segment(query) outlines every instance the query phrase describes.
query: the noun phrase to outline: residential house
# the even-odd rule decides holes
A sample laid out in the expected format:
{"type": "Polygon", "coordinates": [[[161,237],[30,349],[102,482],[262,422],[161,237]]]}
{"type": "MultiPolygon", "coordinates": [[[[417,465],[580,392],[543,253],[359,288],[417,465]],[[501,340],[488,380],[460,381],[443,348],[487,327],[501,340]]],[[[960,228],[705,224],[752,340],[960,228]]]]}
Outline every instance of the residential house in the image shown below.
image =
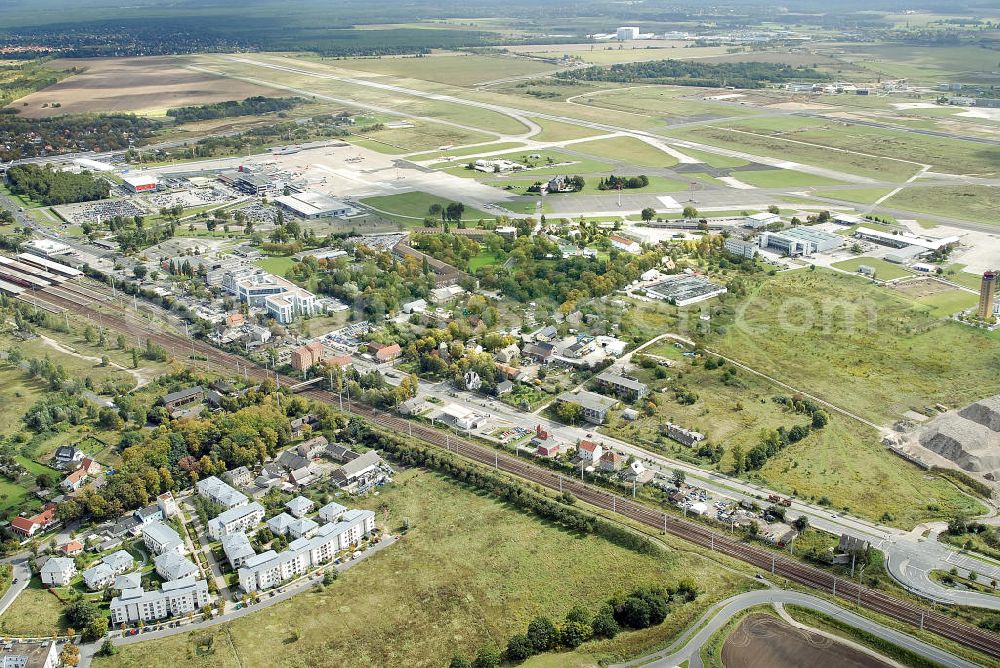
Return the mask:
{"type": "Polygon", "coordinates": [[[160,591],[145,592],[140,587],[123,591],[121,595],[112,600],[110,605],[112,625],[119,625],[135,623],[140,621],[149,622],[173,616],[178,616],[198,610],[209,603],[207,582],[190,577],[164,583],[160,591]]]}
{"type": "Polygon", "coordinates": [[[142,574],[139,570],[135,572],[117,575],[111,588],[120,591],[136,588],[141,586],[142,574]]]}
{"type": "Polygon", "coordinates": [[[157,504],[164,519],[168,519],[174,516],[179,512],[176,501],[172,493],[168,491],[161,494],[157,497],[157,504]]]}
{"type": "Polygon", "coordinates": [[[510,344],[494,353],[494,360],[503,364],[512,364],[517,361],[520,356],[521,352],[516,344],[510,344]]]}
{"type": "Polygon", "coordinates": [[[335,502],[331,502],[320,508],[318,514],[319,518],[325,522],[337,522],[346,511],[347,513],[347,508],[344,506],[335,502]]]}
{"type": "Polygon", "coordinates": [[[360,454],[342,445],[336,444],[331,444],[327,446],[324,454],[333,461],[342,463],[356,459],[360,456],[360,454]]]}
{"type": "Polygon", "coordinates": [[[298,518],[289,523],[287,527],[288,535],[294,539],[305,538],[311,537],[319,527],[319,524],[310,518],[298,518]]]}
{"type": "Polygon", "coordinates": [[[215,476],[213,476],[197,481],[196,488],[199,495],[227,509],[246,504],[249,500],[246,496],[238,491],[215,476]]]}
{"type": "Polygon", "coordinates": [[[315,504],[312,500],[300,495],[286,502],[285,506],[294,517],[299,518],[305,517],[308,514],[315,508],[315,504]]]}
{"type": "Polygon", "coordinates": [[[287,534],[289,525],[296,520],[292,516],[287,513],[283,512],[267,520],[266,525],[273,534],[282,536],[287,534]]]}
{"type": "Polygon", "coordinates": [[[580,407],[582,411],[582,417],[587,421],[593,424],[603,424],[609,411],[617,404],[616,400],[588,391],[580,391],[578,392],[564,392],[557,397],[557,401],[574,404],[580,407]]]}
{"type": "Polygon", "coordinates": [[[596,379],[599,387],[604,390],[615,394],[629,401],[636,401],[648,395],[649,391],[648,386],[634,379],[614,372],[610,370],[606,370],[598,375],[596,379]]]}
{"type": "Polygon", "coordinates": [[[256,554],[246,534],[242,532],[238,532],[226,536],[222,538],[222,544],[223,550],[232,568],[235,570],[243,566],[247,559],[252,558],[256,554]]]}
{"type": "Polygon", "coordinates": [[[157,555],[167,552],[175,552],[182,555],[185,551],[184,542],[175,530],[169,526],[161,522],[154,522],[142,528],[142,532],[144,543],[146,547],[152,554],[157,555]]]}
{"type": "Polygon", "coordinates": [[[139,522],[143,526],[155,521],[163,521],[165,518],[162,510],[159,504],[153,504],[134,511],[133,515],[139,522]]]}
{"type": "Polygon", "coordinates": [[[616,451],[612,450],[607,450],[600,456],[599,465],[600,470],[610,472],[619,471],[624,464],[625,460],[624,456],[616,451]]]}
{"type": "Polygon", "coordinates": [[[263,520],[265,512],[264,507],[256,502],[234,507],[223,512],[208,521],[208,533],[213,540],[218,540],[227,535],[239,532],[244,532],[253,528],[263,520]]]}
{"type": "Polygon", "coordinates": [[[389,345],[377,344],[370,344],[369,349],[373,354],[374,358],[379,362],[385,363],[396,359],[402,356],[402,349],[398,343],[394,343],[389,345]],[[372,351],[372,345],[376,346],[375,350],[372,351]]]}
{"type": "Polygon", "coordinates": [[[116,575],[108,565],[102,562],[83,571],[82,575],[85,585],[92,591],[98,591],[110,587],[116,579],[116,575]]]}
{"type": "Polygon", "coordinates": [[[318,420],[316,416],[312,414],[306,414],[302,416],[291,420],[289,424],[294,437],[299,437],[306,426],[312,427],[318,423],[318,420]]]}
{"type": "Polygon", "coordinates": [[[295,447],[295,451],[301,456],[307,458],[311,458],[317,456],[321,450],[329,444],[328,440],[324,435],[319,435],[302,442],[295,447]]]}
{"type": "Polygon", "coordinates": [[[155,570],[167,582],[197,575],[199,572],[198,567],[189,559],[175,552],[166,552],[154,558],[155,570]]]}
{"type": "Polygon", "coordinates": [[[391,469],[386,465],[375,451],[369,451],[357,458],[344,464],[341,468],[334,472],[331,477],[332,481],[342,489],[355,493],[362,493],[374,486],[382,484],[388,480],[391,474],[391,469]]]}
{"type": "Polygon", "coordinates": [[[661,425],[661,433],[666,426],[665,433],[669,438],[690,447],[695,445],[705,439],[705,435],[696,431],[684,428],[672,423],[668,423],[665,425],[661,425]]]}
{"type": "Polygon", "coordinates": [[[577,450],[577,456],[581,462],[593,465],[599,464],[598,463],[604,451],[601,444],[588,440],[581,440],[578,445],[577,450]]]}
{"type": "Polygon", "coordinates": [[[496,396],[500,397],[505,395],[513,391],[514,387],[513,383],[509,380],[504,379],[496,384],[496,396]]]}
{"type": "Polygon", "coordinates": [[[241,466],[226,472],[222,475],[222,479],[235,488],[242,488],[247,487],[253,483],[254,475],[247,466],[241,466]]]}
{"type": "Polygon", "coordinates": [[[69,474],[60,484],[60,488],[67,494],[77,491],[82,487],[88,476],[87,472],[83,468],[79,468],[69,474]]]}
{"type": "Polygon", "coordinates": [[[555,348],[553,344],[546,342],[528,343],[522,351],[522,357],[539,364],[548,364],[553,360],[555,352],[555,348]]]}
{"type": "Polygon", "coordinates": [[[53,456],[52,462],[54,467],[62,469],[75,469],[85,456],[84,452],[73,446],[60,446],[53,456]]]}
{"type": "Polygon", "coordinates": [[[119,550],[104,557],[103,562],[116,574],[121,574],[133,568],[135,561],[131,554],[124,550],[119,550]]]}
{"type": "Polygon", "coordinates": [[[290,471],[309,466],[311,462],[308,458],[301,456],[293,447],[281,452],[276,461],[280,465],[290,471]]]}
{"type": "Polygon", "coordinates": [[[59,547],[59,551],[65,556],[72,557],[81,554],[84,549],[84,545],[80,541],[73,539],[59,547]]]}
{"type": "Polygon", "coordinates": [[[553,439],[548,442],[539,444],[536,450],[536,455],[543,457],[554,457],[561,453],[562,448],[562,444],[553,439]]]}
{"type": "Polygon", "coordinates": [[[645,484],[652,481],[655,476],[654,472],[646,468],[644,464],[638,460],[634,460],[623,472],[622,477],[627,482],[634,482],[638,484],[645,484]]]}
{"type": "Polygon", "coordinates": [[[75,562],[73,559],[66,557],[51,557],[42,566],[39,571],[41,582],[46,585],[53,586],[66,586],[77,573],[75,562]]]}
{"type": "Polygon", "coordinates": [[[17,517],[12,520],[10,524],[10,528],[12,532],[24,538],[30,538],[38,532],[46,530],[56,523],[56,504],[49,502],[44,505],[42,511],[33,516],[27,517],[17,517]]]}
{"type": "Polygon", "coordinates": [[[246,592],[260,591],[272,588],[288,580],[302,575],[314,568],[333,561],[339,552],[357,544],[375,529],[375,514],[370,510],[351,510],[344,514],[340,522],[323,524],[311,538],[301,538],[292,542],[287,550],[280,553],[270,550],[247,560],[239,570],[240,587],[246,592]]]}

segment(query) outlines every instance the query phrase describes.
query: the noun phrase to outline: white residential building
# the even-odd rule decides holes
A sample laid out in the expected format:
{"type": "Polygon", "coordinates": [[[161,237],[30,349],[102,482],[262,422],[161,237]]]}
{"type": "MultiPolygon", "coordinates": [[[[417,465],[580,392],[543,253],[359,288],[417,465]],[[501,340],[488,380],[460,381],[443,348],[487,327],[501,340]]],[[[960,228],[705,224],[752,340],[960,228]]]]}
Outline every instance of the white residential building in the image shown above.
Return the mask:
{"type": "Polygon", "coordinates": [[[225,511],[208,522],[208,533],[213,540],[218,540],[227,535],[239,532],[244,532],[253,528],[264,519],[265,510],[257,501],[246,505],[237,506],[225,511]]]}
{"type": "Polygon", "coordinates": [[[167,552],[156,557],[154,561],[156,572],[165,580],[172,581],[196,575],[199,573],[198,567],[190,560],[183,556],[174,552],[167,552]]]}
{"type": "Polygon", "coordinates": [[[109,566],[102,562],[84,571],[82,575],[84,582],[89,589],[93,591],[97,591],[108,587],[112,585],[116,579],[116,575],[109,566]]]}
{"type": "Polygon", "coordinates": [[[285,506],[294,517],[301,518],[311,512],[315,507],[315,503],[309,499],[303,496],[297,496],[286,503],[285,506]]]}
{"type": "Polygon", "coordinates": [[[240,568],[250,558],[256,554],[246,534],[242,532],[238,532],[226,536],[222,538],[222,546],[228,560],[234,570],[240,568]]]}
{"type": "Polygon", "coordinates": [[[159,555],[165,552],[174,552],[178,554],[183,554],[185,550],[184,544],[177,532],[169,526],[161,522],[153,522],[141,528],[145,546],[153,555],[159,555]]]}
{"type": "Polygon", "coordinates": [[[40,577],[43,584],[55,586],[63,586],[69,583],[72,578],[78,573],[73,559],[65,557],[52,557],[40,568],[40,577]]]}
{"type": "Polygon", "coordinates": [[[59,655],[56,643],[52,641],[38,642],[20,642],[7,644],[0,655],[0,668],[55,668],[60,665],[59,655]]]}
{"type": "Polygon", "coordinates": [[[247,592],[269,589],[287,580],[303,574],[312,568],[332,561],[338,552],[358,543],[364,537],[375,529],[375,513],[368,510],[351,510],[344,513],[341,521],[321,525],[312,538],[298,538],[291,543],[288,549],[279,554],[272,550],[248,559],[239,570],[240,587],[247,592]]]}
{"type": "Polygon", "coordinates": [[[140,588],[126,590],[112,600],[110,605],[112,625],[119,625],[135,623],[141,620],[147,622],[196,611],[209,603],[207,582],[190,577],[164,583],[160,591],[145,592],[140,588]]]}
{"type": "Polygon", "coordinates": [[[319,527],[319,524],[310,518],[299,518],[292,521],[287,527],[288,535],[294,539],[311,537],[319,527]]]}
{"type": "Polygon", "coordinates": [[[347,511],[346,507],[335,502],[331,502],[319,509],[318,517],[322,520],[329,523],[339,521],[342,515],[347,511]]]}
{"type": "Polygon", "coordinates": [[[238,491],[217,477],[213,476],[200,480],[196,484],[196,488],[199,495],[228,509],[248,503],[247,496],[238,491]]]}
{"type": "Polygon", "coordinates": [[[291,525],[296,519],[287,513],[283,512],[269,519],[266,522],[268,528],[276,535],[283,535],[287,534],[289,525],[291,525]]]}

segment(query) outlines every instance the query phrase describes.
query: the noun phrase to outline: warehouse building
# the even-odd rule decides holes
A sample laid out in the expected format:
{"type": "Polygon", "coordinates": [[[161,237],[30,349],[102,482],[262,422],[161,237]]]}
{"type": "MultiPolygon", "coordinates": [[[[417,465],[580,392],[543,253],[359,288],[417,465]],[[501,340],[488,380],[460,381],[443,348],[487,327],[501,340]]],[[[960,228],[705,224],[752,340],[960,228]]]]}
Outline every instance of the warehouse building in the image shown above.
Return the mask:
{"type": "Polygon", "coordinates": [[[713,283],[707,279],[699,276],[680,274],[665,277],[665,279],[646,288],[648,295],[682,307],[696,303],[726,293],[727,287],[713,283]]]}
{"type": "Polygon", "coordinates": [[[860,227],[853,233],[857,238],[896,248],[904,248],[908,246],[915,246],[928,251],[934,251],[951,244],[959,242],[959,237],[954,236],[932,239],[905,233],[897,233],[885,232],[866,227],[860,227]]]}
{"type": "Polygon", "coordinates": [[[157,191],[159,182],[155,175],[149,174],[136,174],[134,175],[126,175],[122,177],[124,186],[132,193],[148,192],[157,191]]]}
{"type": "Polygon", "coordinates": [[[817,252],[826,252],[840,247],[844,240],[842,236],[806,227],[796,227],[778,232],[763,232],[759,238],[760,247],[770,249],[792,257],[803,255],[810,255],[817,252]]]}
{"type": "Polygon", "coordinates": [[[301,218],[308,219],[314,219],[328,217],[348,217],[357,212],[354,208],[345,203],[320,193],[312,192],[303,192],[281,196],[274,199],[274,203],[280,207],[301,218]]]}

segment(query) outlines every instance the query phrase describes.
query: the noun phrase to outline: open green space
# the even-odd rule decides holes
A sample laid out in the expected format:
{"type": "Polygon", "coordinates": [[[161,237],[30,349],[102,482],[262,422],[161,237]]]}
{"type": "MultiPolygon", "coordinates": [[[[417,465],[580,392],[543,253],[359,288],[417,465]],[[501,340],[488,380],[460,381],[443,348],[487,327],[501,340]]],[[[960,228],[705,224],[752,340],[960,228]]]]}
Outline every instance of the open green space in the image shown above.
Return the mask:
{"type": "Polygon", "coordinates": [[[285,274],[297,261],[291,256],[274,256],[272,257],[264,257],[254,261],[254,264],[272,274],[283,277],[285,274]]]}
{"type": "Polygon", "coordinates": [[[872,267],[876,270],[876,278],[880,280],[889,280],[913,275],[913,272],[900,265],[888,262],[878,258],[864,256],[832,263],[833,267],[854,273],[857,272],[859,266],[864,265],[872,267]]]}
{"type": "Polygon", "coordinates": [[[995,186],[956,185],[954,186],[939,186],[906,188],[884,202],[882,206],[967,220],[995,225],[999,223],[996,213],[1000,205],[1000,193],[995,186]]]}
{"type": "MultiPolygon", "coordinates": [[[[767,157],[779,156],[785,159],[853,174],[901,182],[914,174],[919,169],[918,165],[897,160],[878,160],[862,153],[873,154],[873,148],[866,140],[857,143],[857,153],[830,150],[819,142],[815,136],[807,138],[796,133],[787,133],[779,137],[758,129],[738,131],[730,127],[703,126],[666,131],[670,136],[767,157]]],[[[905,148],[899,148],[895,157],[909,157],[905,148]]]]}
{"type": "MultiPolygon", "coordinates": [[[[439,204],[445,207],[453,201],[421,191],[413,191],[408,193],[371,197],[360,200],[361,203],[374,209],[379,213],[407,225],[422,227],[424,218],[428,215],[428,208],[434,204],[439,204]]],[[[493,215],[471,207],[466,207],[462,219],[469,221],[477,221],[481,219],[494,219],[493,215]]]]}
{"type": "Polygon", "coordinates": [[[67,630],[66,623],[62,616],[65,605],[62,601],[69,601],[75,589],[71,586],[58,587],[51,591],[44,588],[39,578],[34,576],[27,587],[17,597],[0,617],[0,634],[12,636],[52,636],[65,634],[67,630]]]}
{"type": "Polygon", "coordinates": [[[647,115],[668,123],[673,123],[696,119],[709,120],[715,118],[747,116],[756,113],[754,109],[734,104],[721,104],[689,99],[705,92],[696,88],[680,86],[645,85],[582,94],[573,100],[575,104],[584,104],[615,111],[647,115]]]}
{"type": "Polygon", "coordinates": [[[808,186],[820,186],[837,185],[843,182],[825,177],[794,170],[784,169],[772,169],[774,170],[742,171],[731,175],[742,182],[761,188],[774,188],[808,186]]]}
{"type": "Polygon", "coordinates": [[[762,282],[734,307],[738,312],[722,334],[718,330],[705,340],[708,346],[788,383],[874,421],[888,423],[908,409],[941,402],[951,405],[962,405],[1000,391],[1000,378],[993,372],[1000,364],[1000,352],[986,333],[935,317],[931,307],[918,305],[887,287],[880,287],[862,279],[819,269],[781,273],[762,282]]]}
{"type": "MultiPolygon", "coordinates": [[[[833,414],[825,428],[812,430],[804,439],[785,448],[768,460],[760,471],[749,475],[771,488],[814,502],[824,497],[836,508],[849,508],[851,513],[875,521],[886,521],[881,514],[890,513],[892,524],[907,528],[932,519],[943,519],[977,510],[980,506],[954,488],[947,480],[932,476],[892,454],[880,444],[878,432],[842,415],[833,414]]],[[[787,396],[789,391],[745,370],[705,369],[703,358],[678,357],[680,351],[670,342],[664,342],[643,352],[675,360],[674,366],[658,372],[640,367],[632,373],[649,386],[658,406],[652,416],[641,415],[636,421],[612,420],[600,431],[663,451],[673,457],[710,467],[710,462],[695,457],[695,451],[660,434],[660,425],[670,422],[704,433],[708,443],[726,448],[717,469],[726,472],[732,471],[732,450],[738,445],[745,453],[760,442],[762,432],[808,424],[811,419],[774,402],[774,396],[787,396]],[[695,392],[696,400],[688,405],[675,399],[675,391],[682,388],[695,392]]]]}
{"type": "Polygon", "coordinates": [[[358,70],[360,74],[368,72],[461,86],[466,86],[501,78],[542,73],[554,69],[551,64],[531,59],[500,55],[486,55],[449,52],[443,55],[340,59],[328,63],[340,68],[358,70]]]}
{"type": "Polygon", "coordinates": [[[658,149],[647,143],[633,137],[617,137],[597,140],[572,144],[571,150],[587,153],[604,160],[617,160],[636,165],[656,167],[671,167],[677,164],[677,159],[673,156],[658,149]]]}
{"type": "Polygon", "coordinates": [[[493,265],[498,263],[500,258],[496,254],[485,251],[483,251],[469,259],[468,267],[469,273],[474,273],[481,267],[493,265]]]}
{"type": "Polygon", "coordinates": [[[816,196],[840,200],[862,204],[872,204],[882,197],[890,193],[890,189],[870,188],[858,188],[856,189],[843,189],[827,191],[817,191],[813,193],[816,196]]]}
{"type": "Polygon", "coordinates": [[[846,59],[872,72],[891,78],[906,78],[914,82],[934,83],[953,80],[968,82],[994,82],[988,74],[996,69],[997,59],[994,50],[969,44],[958,46],[947,45],[933,46],[925,44],[915,45],[896,43],[877,43],[875,44],[849,45],[844,48],[846,59]]]}
{"type": "Polygon", "coordinates": [[[98,658],[93,665],[124,667],[173,664],[191,666],[282,665],[292,651],[307,665],[331,665],[331,656],[343,667],[381,665],[442,666],[456,653],[470,655],[486,644],[504,646],[511,635],[522,631],[537,614],[560,619],[573,605],[594,609],[609,596],[645,585],[670,583],[683,577],[695,580],[702,593],[695,602],[674,608],[664,625],[639,632],[621,634],[615,640],[587,643],[579,650],[609,658],[633,655],[660,645],[698,618],[712,602],[754,585],[748,579],[680,548],[655,557],[627,551],[592,535],[580,538],[418,468],[399,472],[393,485],[361,504],[378,510],[379,520],[394,530],[408,517],[412,527],[400,542],[352,568],[322,592],[311,591],[237,621],[208,629],[125,647],[112,659],[98,658]],[[600,564],[600,578],[579,563],[600,564]]]}
{"type": "Polygon", "coordinates": [[[712,167],[720,168],[726,168],[741,167],[750,164],[747,160],[740,158],[733,157],[685,147],[678,147],[678,150],[692,158],[694,158],[712,167]]]}
{"type": "Polygon", "coordinates": [[[468,146],[449,150],[439,151],[435,151],[407,156],[407,159],[413,161],[431,160],[452,157],[461,157],[471,155],[478,155],[488,153],[492,151],[499,151],[516,148],[523,146],[522,142],[493,142],[482,146],[468,146]]]}
{"type": "Polygon", "coordinates": [[[590,128],[578,125],[545,119],[532,118],[543,129],[539,133],[532,136],[532,140],[544,142],[558,142],[579,139],[604,134],[603,131],[590,128]]]}

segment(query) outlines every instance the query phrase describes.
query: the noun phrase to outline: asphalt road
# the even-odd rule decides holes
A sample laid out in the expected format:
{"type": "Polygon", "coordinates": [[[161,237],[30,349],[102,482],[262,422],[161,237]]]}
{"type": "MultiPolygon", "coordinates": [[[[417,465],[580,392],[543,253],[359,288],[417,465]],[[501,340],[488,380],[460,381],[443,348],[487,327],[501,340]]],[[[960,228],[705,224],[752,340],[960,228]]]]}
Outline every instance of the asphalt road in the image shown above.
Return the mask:
{"type": "Polygon", "coordinates": [[[665,650],[624,663],[613,664],[611,668],[637,668],[641,666],[652,668],[673,668],[687,660],[691,668],[701,668],[700,648],[734,616],[745,609],[760,605],[779,603],[797,605],[821,612],[911,651],[929,660],[948,668],[975,668],[977,665],[903,633],[877,623],[819,598],[803,593],[777,589],[767,589],[745,593],[722,601],[714,606],[680,638],[665,650]],[[707,623],[701,626],[707,618],[707,623]]]}
{"type": "Polygon", "coordinates": [[[22,555],[10,561],[13,570],[12,575],[13,580],[15,580],[2,597],[0,597],[0,614],[4,613],[22,591],[28,586],[31,576],[30,570],[28,567],[28,558],[22,555]]]}

